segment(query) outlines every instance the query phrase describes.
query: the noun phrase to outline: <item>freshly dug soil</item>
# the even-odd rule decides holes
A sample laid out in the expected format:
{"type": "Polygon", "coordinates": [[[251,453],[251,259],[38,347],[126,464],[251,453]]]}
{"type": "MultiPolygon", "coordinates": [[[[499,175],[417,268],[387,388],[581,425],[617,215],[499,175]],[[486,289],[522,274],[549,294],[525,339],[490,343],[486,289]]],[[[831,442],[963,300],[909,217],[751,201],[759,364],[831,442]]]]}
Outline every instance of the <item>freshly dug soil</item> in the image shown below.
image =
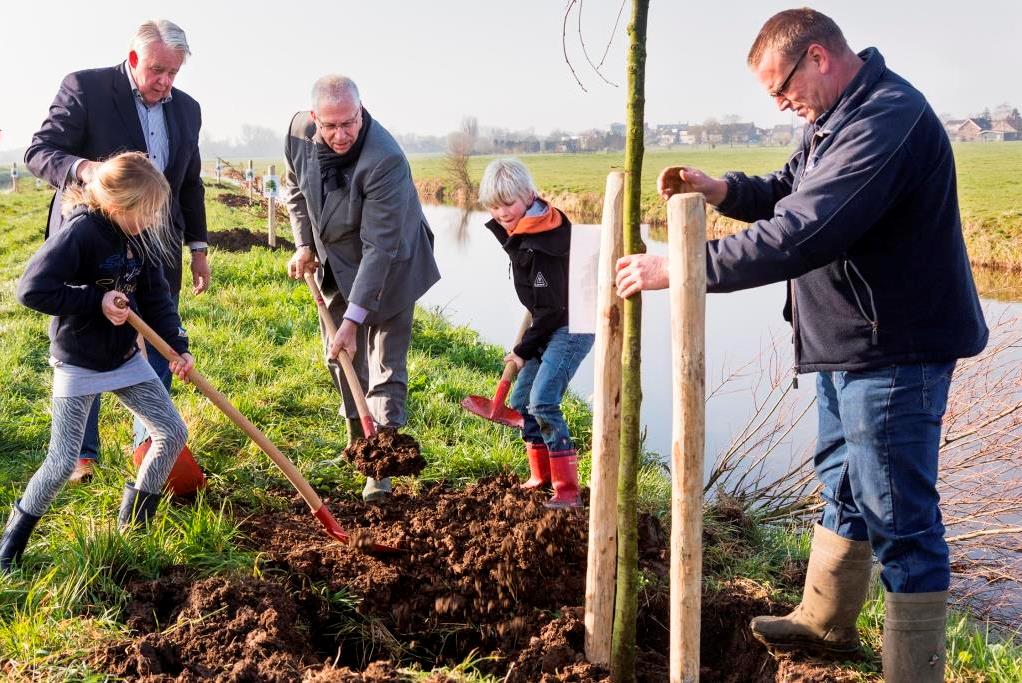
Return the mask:
{"type": "MultiPolygon", "coordinates": [[[[282,249],[288,251],[295,250],[292,242],[278,236],[276,247],[268,247],[266,233],[257,233],[244,228],[232,228],[227,230],[209,231],[207,239],[209,245],[225,251],[234,252],[248,252],[254,247],[260,247],[270,249],[282,249]]],[[[220,195],[221,197],[234,195],[220,195]]]]}
{"type": "Polygon", "coordinates": [[[395,428],[382,427],[370,437],[358,440],[344,449],[343,456],[354,465],[357,470],[366,476],[378,479],[397,476],[416,476],[426,467],[426,462],[421,454],[418,442],[411,436],[399,433],[395,428]]]}
{"type": "Polygon", "coordinates": [[[232,208],[248,207],[257,205],[257,201],[249,202],[247,195],[239,194],[228,192],[223,192],[217,196],[217,199],[220,203],[232,208]]]}
{"type": "MultiPolygon", "coordinates": [[[[398,556],[372,556],[328,538],[297,496],[288,512],[254,514],[242,525],[252,545],[264,555],[262,579],[218,576],[197,581],[175,571],[155,581],[132,583],[124,621],[138,634],[135,639],[104,646],[89,661],[93,669],[131,679],[163,683],[170,681],[400,681],[398,669],[416,663],[423,668],[460,663],[474,651],[481,668],[512,683],[607,682],[608,672],[586,661],[581,607],[584,600],[587,510],[550,511],[542,506],[547,493],[520,490],[513,475],[485,479],[458,492],[436,483],[413,495],[399,489],[384,506],[367,506],[348,497],[326,503],[345,530],[405,550],[398,556]]],[[[773,659],[749,633],[748,620],[758,614],[783,614],[791,607],[777,604],[754,582],[734,581],[703,598],[702,681],[850,681],[833,665],[804,660],[773,659]]],[[[640,682],[665,681],[668,673],[668,599],[662,587],[666,582],[667,534],[654,517],[640,519],[640,565],[650,581],[639,599],[637,676],[640,682]]]]}

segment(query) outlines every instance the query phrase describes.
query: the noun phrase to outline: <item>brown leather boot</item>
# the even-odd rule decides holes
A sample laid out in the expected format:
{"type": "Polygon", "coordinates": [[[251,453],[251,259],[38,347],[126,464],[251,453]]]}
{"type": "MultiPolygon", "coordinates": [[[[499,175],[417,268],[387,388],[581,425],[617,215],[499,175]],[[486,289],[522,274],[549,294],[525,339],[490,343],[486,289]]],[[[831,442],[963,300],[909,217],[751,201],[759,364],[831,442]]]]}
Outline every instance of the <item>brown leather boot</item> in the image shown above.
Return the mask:
{"type": "Polygon", "coordinates": [[[789,615],[782,617],[759,616],[753,619],[750,624],[753,635],[771,650],[804,650],[816,653],[837,656],[847,656],[858,651],[860,645],[855,623],[867,596],[872,564],[872,552],[868,542],[848,540],[821,526],[816,524],[802,600],[789,615]]]}
{"type": "Polygon", "coordinates": [[[68,485],[79,485],[87,483],[93,478],[95,460],[87,458],[79,458],[73,472],[68,480],[68,485]]]}
{"type": "Polygon", "coordinates": [[[939,683],[944,681],[946,650],[945,640],[947,591],[910,594],[885,593],[886,609],[882,653],[884,680],[888,683],[939,683]]]}
{"type": "Polygon", "coordinates": [[[533,489],[551,485],[551,477],[549,455],[549,451],[546,445],[542,443],[537,444],[526,442],[526,453],[530,469],[530,478],[525,482],[520,484],[520,488],[527,489],[533,489]]]}

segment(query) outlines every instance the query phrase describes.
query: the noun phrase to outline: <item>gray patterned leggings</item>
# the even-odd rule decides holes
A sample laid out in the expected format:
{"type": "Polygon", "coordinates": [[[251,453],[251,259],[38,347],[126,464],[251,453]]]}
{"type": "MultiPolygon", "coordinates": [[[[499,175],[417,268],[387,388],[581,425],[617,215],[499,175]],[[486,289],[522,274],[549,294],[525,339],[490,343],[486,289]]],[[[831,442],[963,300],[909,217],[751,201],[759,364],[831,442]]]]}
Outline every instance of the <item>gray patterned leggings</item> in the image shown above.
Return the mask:
{"type": "MultiPolygon", "coordinates": [[[[145,424],[154,441],[137,473],[136,488],[149,493],[159,494],[187,439],[187,428],[173,404],[167,391],[159,380],[154,379],[113,391],[122,403],[145,424]]],[[[19,504],[22,510],[36,516],[43,516],[74,470],[83,440],[87,417],[97,394],[72,397],[53,397],[52,402],[52,427],[47,457],[28,483],[19,504]]]]}

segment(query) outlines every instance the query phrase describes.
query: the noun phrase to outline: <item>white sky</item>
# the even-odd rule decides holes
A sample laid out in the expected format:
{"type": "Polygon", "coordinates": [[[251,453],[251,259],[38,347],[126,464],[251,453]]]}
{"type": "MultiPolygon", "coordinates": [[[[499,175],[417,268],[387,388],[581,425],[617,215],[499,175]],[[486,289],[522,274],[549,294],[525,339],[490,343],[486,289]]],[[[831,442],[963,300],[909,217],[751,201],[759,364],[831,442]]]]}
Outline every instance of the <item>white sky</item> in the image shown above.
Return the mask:
{"type": "MultiPolygon", "coordinates": [[[[0,150],[24,147],[44,117],[62,76],[77,69],[112,65],[124,59],[133,29],[146,18],[170,18],[186,30],[193,53],[175,84],[199,100],[204,114],[204,132],[216,138],[235,137],[245,122],[283,130],[295,110],[307,108],[310,85],[322,73],[343,72],[355,79],[373,116],[394,132],[443,133],[456,128],[464,115],[476,115],[481,125],[546,132],[556,128],[576,131],[624,120],[624,60],[628,3],[607,60],[606,75],[623,85],[617,89],[601,82],[579,55],[574,14],[569,29],[570,48],[588,93],[581,92],[563,61],[561,41],[562,19],[567,0],[324,0],[312,3],[195,1],[130,3],[53,1],[47,2],[6,2],[0,13],[0,44],[5,58],[0,70],[0,150]]],[[[1005,102],[1022,107],[1022,54],[1016,34],[1022,24],[1022,0],[988,0],[977,6],[944,0],[849,0],[816,2],[814,6],[838,21],[854,49],[878,46],[892,68],[922,90],[938,113],[968,114],[1005,102]]],[[[744,57],[759,27],[774,12],[797,4],[767,0],[737,0],[719,3],[651,0],[648,43],[646,120],[652,123],[691,121],[734,114],[763,126],[790,121],[778,112],[744,66],[744,57]]],[[[621,0],[590,0],[584,3],[583,32],[591,53],[600,58],[621,0]]]]}

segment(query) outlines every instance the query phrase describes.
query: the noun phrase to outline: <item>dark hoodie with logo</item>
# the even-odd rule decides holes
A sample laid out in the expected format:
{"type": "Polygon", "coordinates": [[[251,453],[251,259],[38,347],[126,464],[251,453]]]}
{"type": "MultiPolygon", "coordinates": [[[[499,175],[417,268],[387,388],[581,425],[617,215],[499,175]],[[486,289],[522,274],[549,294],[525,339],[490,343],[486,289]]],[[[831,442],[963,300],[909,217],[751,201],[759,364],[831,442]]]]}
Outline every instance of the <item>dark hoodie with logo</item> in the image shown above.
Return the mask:
{"type": "Polygon", "coordinates": [[[517,346],[513,350],[523,361],[541,356],[554,332],[568,323],[568,277],[571,236],[571,223],[561,211],[538,199],[540,213],[532,207],[510,233],[494,219],[486,223],[486,227],[490,230],[509,256],[511,273],[518,298],[532,316],[532,323],[517,346]]]}
{"type": "Polygon", "coordinates": [[[108,371],[118,368],[138,352],[136,331],[128,323],[115,327],[103,313],[101,305],[105,293],[115,289],[128,296],[130,308],[137,313],[178,353],[188,352],[188,338],[180,322],[161,263],[148,257],[135,240],[128,238],[122,230],[100,213],[78,208],[61,228],[46,240],[30,261],[18,286],[17,296],[20,303],[39,312],[54,316],[49,331],[51,356],[65,363],[97,371],[108,371]]]}

